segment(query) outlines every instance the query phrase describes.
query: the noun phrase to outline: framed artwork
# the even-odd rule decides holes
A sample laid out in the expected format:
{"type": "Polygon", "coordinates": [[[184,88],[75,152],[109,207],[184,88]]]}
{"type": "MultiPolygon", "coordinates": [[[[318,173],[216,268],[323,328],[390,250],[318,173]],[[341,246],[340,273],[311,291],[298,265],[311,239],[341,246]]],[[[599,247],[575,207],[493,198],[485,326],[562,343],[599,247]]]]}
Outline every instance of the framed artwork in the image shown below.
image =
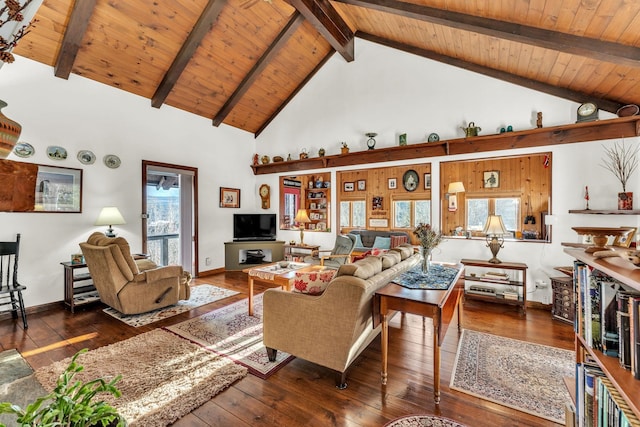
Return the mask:
{"type": "Polygon", "coordinates": [[[82,169],[75,169],[53,166],[38,165],[38,170],[36,180],[35,203],[34,211],[39,212],[55,212],[78,213],[82,213],[82,169]]]}
{"type": "Polygon", "coordinates": [[[388,181],[388,189],[396,189],[397,187],[397,179],[395,178],[389,178],[388,181]]]}
{"type": "Polygon", "coordinates": [[[399,145],[402,146],[406,146],[407,144],[407,134],[405,133],[399,135],[399,145]]]}
{"type": "Polygon", "coordinates": [[[220,187],[220,208],[240,208],[240,189],[220,187]]]}
{"type": "Polygon", "coordinates": [[[631,227],[620,227],[627,230],[624,234],[615,236],[613,244],[615,246],[619,246],[629,248],[631,244],[634,239],[637,228],[631,227]]]}
{"type": "Polygon", "coordinates": [[[424,189],[431,189],[431,174],[429,173],[425,173],[424,176],[424,189]]]}
{"type": "Polygon", "coordinates": [[[354,191],[354,182],[345,182],[344,185],[344,191],[346,192],[350,192],[354,191]]]}
{"type": "Polygon", "coordinates": [[[500,183],[500,175],[499,171],[484,171],[483,176],[484,188],[498,188],[500,183]]]}
{"type": "Polygon", "coordinates": [[[382,210],[383,208],[383,197],[379,196],[377,196],[372,198],[372,210],[382,210]]]}
{"type": "Polygon", "coordinates": [[[364,180],[358,180],[357,183],[357,187],[358,191],[362,191],[366,190],[366,181],[364,180]]]}

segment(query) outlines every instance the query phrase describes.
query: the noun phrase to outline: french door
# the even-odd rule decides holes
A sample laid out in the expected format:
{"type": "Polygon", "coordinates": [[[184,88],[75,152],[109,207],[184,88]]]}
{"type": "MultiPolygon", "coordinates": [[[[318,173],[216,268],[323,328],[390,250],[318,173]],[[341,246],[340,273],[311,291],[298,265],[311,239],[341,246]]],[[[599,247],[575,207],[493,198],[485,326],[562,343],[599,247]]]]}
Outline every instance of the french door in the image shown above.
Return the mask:
{"type": "Polygon", "coordinates": [[[198,273],[197,234],[197,168],[149,161],[143,159],[142,166],[142,196],[142,232],[143,252],[149,254],[151,260],[160,265],[181,265],[185,271],[191,272],[196,277],[198,273]]]}

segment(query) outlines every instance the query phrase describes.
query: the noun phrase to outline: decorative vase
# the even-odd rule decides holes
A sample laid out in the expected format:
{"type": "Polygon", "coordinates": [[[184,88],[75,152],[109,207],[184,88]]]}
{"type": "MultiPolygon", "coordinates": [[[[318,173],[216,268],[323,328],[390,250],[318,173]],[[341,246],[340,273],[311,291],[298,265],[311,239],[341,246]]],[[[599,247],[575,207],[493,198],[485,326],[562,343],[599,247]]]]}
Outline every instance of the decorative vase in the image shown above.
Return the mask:
{"type": "Polygon", "coordinates": [[[5,101],[0,100],[0,159],[5,159],[12,151],[21,133],[21,125],[5,116],[1,110],[8,105],[5,101]]]}
{"type": "Polygon", "coordinates": [[[620,192],[622,193],[618,193],[618,209],[621,210],[632,210],[633,208],[633,192],[620,192]]]}
{"type": "Polygon", "coordinates": [[[345,154],[349,153],[349,148],[347,147],[341,147],[341,154],[345,154]]]}
{"type": "Polygon", "coordinates": [[[422,263],[421,262],[422,272],[426,274],[429,272],[431,265],[432,249],[430,248],[425,247],[421,247],[422,263]]]}

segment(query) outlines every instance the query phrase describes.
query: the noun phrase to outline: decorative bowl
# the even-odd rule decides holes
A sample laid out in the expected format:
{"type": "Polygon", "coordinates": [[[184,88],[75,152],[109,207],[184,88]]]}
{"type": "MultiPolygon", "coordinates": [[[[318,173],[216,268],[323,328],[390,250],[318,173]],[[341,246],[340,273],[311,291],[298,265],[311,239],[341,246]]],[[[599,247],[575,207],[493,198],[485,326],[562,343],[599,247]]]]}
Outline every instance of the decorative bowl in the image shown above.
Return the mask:
{"type": "Polygon", "coordinates": [[[279,261],[278,264],[279,267],[282,268],[287,268],[289,265],[289,261],[279,261]]]}

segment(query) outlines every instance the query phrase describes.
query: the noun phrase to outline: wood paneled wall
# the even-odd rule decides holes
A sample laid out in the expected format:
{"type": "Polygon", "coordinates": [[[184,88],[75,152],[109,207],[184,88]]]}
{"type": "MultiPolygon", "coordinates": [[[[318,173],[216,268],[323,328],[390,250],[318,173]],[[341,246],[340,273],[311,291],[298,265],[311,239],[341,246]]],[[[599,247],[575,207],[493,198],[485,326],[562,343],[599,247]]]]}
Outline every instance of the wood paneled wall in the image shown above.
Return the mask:
{"type": "Polygon", "coordinates": [[[520,233],[523,229],[538,232],[541,239],[544,234],[544,213],[550,213],[552,156],[550,152],[528,155],[464,161],[444,162],[440,164],[441,170],[439,183],[441,195],[442,223],[442,229],[445,234],[451,235],[456,227],[461,226],[464,230],[466,198],[471,197],[520,197],[521,209],[520,233]],[[447,192],[449,183],[457,181],[463,182],[466,192],[457,194],[458,202],[458,209],[454,213],[448,210],[447,192]],[[485,171],[499,171],[499,185],[494,188],[485,188],[484,175],[485,171]],[[536,224],[524,224],[529,202],[531,213],[536,218],[536,224]]]}
{"type": "MultiPolygon", "coordinates": [[[[393,230],[392,211],[392,201],[396,199],[408,200],[413,199],[427,200],[431,199],[431,188],[425,189],[425,174],[431,174],[431,163],[417,164],[349,171],[337,171],[337,178],[337,214],[338,222],[340,217],[340,201],[353,200],[364,200],[366,204],[366,228],[376,230],[393,230]],[[407,191],[403,185],[403,176],[408,170],[413,170],[417,173],[419,180],[417,187],[414,191],[407,191]],[[387,219],[388,227],[370,227],[370,219],[387,219]],[[373,209],[374,198],[382,197],[380,209],[373,209]],[[345,191],[345,184],[353,185],[353,191],[345,191]],[[389,188],[389,180],[395,179],[395,188],[389,188]],[[365,189],[359,191],[359,181],[364,181],[365,189]]],[[[347,232],[352,228],[340,228],[343,233],[347,232]]]]}

